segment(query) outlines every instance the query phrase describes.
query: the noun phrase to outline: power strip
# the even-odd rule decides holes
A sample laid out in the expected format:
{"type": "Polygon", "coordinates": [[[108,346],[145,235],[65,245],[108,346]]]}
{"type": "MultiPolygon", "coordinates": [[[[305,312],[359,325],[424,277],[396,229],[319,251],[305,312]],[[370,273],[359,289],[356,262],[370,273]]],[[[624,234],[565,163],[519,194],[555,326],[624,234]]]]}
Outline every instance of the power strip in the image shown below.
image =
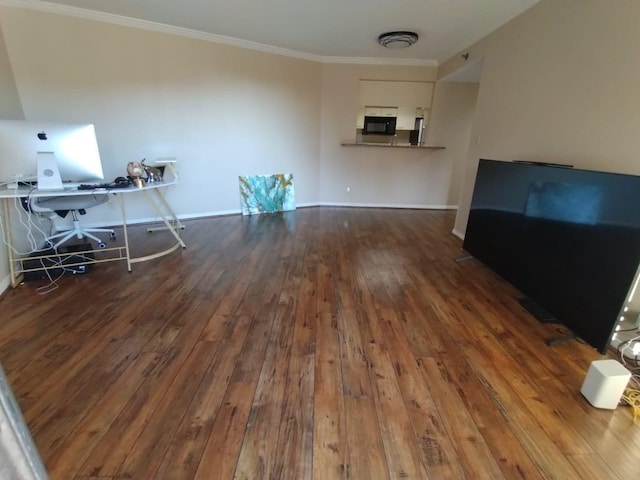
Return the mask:
{"type": "MultiPolygon", "coordinates": [[[[612,339],[610,343],[610,347],[614,348],[617,352],[620,345],[640,335],[637,331],[635,332],[629,332],[619,333],[612,339]]],[[[633,355],[632,350],[625,350],[624,354],[625,358],[631,360],[635,360],[635,356],[633,355]]],[[[640,346],[640,338],[637,342],[640,346]]]]}
{"type": "MultiPolygon", "coordinates": [[[[628,310],[623,313],[618,322],[616,328],[619,329],[615,332],[609,345],[617,350],[617,351],[622,344],[640,336],[640,314],[636,311],[632,310],[628,310]]],[[[624,357],[630,360],[635,360],[636,355],[640,354],[638,350],[640,347],[640,339],[635,342],[635,347],[636,353],[634,354],[632,348],[624,348],[624,357]]]]}

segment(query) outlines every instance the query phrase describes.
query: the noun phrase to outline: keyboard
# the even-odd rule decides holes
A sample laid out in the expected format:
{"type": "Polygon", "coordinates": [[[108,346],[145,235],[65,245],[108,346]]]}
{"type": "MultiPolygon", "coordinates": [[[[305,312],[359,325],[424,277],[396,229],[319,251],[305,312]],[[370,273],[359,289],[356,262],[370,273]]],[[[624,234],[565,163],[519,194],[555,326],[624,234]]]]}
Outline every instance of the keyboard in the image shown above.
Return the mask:
{"type": "Polygon", "coordinates": [[[131,187],[129,183],[111,183],[107,183],[87,184],[81,184],[76,188],[79,190],[87,190],[106,189],[110,190],[111,189],[118,189],[131,187]]]}

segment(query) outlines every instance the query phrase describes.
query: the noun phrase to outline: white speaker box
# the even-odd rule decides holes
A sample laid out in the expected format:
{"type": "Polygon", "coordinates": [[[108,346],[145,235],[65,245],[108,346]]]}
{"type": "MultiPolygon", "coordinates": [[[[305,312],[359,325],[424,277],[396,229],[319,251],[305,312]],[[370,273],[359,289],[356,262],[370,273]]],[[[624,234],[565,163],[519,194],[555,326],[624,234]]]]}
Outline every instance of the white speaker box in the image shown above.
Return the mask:
{"type": "Polygon", "coordinates": [[[63,190],[63,184],[54,152],[37,152],[37,184],[38,190],[63,190]]]}
{"type": "Polygon", "coordinates": [[[615,409],[618,405],[622,395],[631,377],[631,372],[616,360],[610,359],[593,361],[589,368],[581,389],[582,394],[594,407],[605,409],[615,409]]]}

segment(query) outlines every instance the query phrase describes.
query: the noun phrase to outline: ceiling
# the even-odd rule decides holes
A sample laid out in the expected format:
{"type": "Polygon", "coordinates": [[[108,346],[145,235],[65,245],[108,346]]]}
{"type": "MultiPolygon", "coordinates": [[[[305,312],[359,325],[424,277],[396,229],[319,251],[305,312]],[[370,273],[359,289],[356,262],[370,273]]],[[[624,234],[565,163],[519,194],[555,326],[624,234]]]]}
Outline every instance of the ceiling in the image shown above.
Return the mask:
{"type": "Polygon", "coordinates": [[[401,59],[418,63],[433,64],[441,63],[537,3],[539,0],[246,0],[50,0],[44,3],[38,0],[2,0],[0,2],[40,9],[50,9],[55,3],[56,11],[83,16],[79,8],[166,25],[214,36],[213,40],[227,41],[237,39],[286,50],[324,60],[340,57],[397,61],[401,59]],[[386,49],[378,44],[376,40],[379,34],[396,30],[413,30],[421,36],[414,46],[403,49],[386,49]]]}

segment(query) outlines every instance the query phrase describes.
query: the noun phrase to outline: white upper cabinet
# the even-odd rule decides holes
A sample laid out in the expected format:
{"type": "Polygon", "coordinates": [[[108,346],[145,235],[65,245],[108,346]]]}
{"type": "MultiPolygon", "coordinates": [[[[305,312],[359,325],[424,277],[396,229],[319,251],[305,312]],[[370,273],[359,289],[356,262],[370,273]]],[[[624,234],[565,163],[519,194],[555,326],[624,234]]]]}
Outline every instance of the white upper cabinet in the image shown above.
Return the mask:
{"type": "Polygon", "coordinates": [[[416,113],[416,107],[404,106],[406,107],[399,107],[398,110],[397,120],[396,127],[397,130],[413,130],[415,125],[416,113]]]}
{"type": "Polygon", "coordinates": [[[365,106],[364,111],[364,115],[367,116],[392,117],[398,117],[398,108],[396,107],[369,106],[365,106]]]}
{"type": "Polygon", "coordinates": [[[356,128],[358,129],[362,129],[365,127],[364,126],[365,106],[360,106],[359,108],[357,117],[356,122],[356,128]]]}

